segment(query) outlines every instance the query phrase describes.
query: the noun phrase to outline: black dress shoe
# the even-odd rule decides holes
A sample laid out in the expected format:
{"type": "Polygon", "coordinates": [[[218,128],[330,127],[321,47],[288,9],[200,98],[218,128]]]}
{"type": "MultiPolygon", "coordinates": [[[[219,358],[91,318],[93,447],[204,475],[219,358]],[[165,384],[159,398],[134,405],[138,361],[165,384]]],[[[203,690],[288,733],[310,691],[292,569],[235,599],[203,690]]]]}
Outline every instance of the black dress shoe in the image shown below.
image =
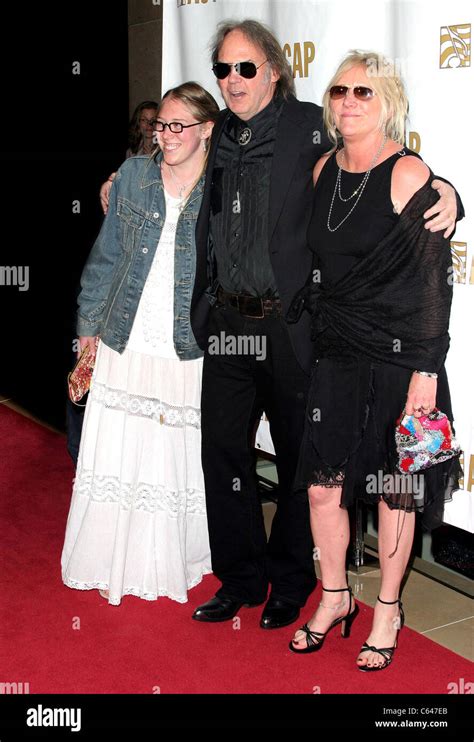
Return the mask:
{"type": "Polygon", "coordinates": [[[300,606],[279,599],[270,597],[263,611],[260,623],[261,628],[268,629],[272,629],[284,627],[296,621],[300,614],[300,606]]]}
{"type": "Polygon", "coordinates": [[[218,622],[230,620],[235,616],[242,606],[249,607],[253,607],[263,603],[250,603],[225,597],[215,596],[207,602],[197,607],[192,616],[194,620],[206,622],[218,622]]]}

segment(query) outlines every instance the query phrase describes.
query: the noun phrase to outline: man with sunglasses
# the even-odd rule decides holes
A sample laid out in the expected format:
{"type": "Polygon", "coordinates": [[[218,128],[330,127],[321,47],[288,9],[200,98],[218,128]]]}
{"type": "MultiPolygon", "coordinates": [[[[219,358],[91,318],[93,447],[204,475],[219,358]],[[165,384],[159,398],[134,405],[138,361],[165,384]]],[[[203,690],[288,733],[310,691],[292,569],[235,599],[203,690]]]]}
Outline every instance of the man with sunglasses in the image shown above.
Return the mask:
{"type": "MultiPolygon", "coordinates": [[[[202,450],[213,571],[223,584],[214,597],[194,611],[194,620],[213,622],[231,620],[242,607],[265,603],[270,582],[271,592],[259,623],[266,630],[294,623],[316,583],[306,493],[294,494],[292,487],[302,437],[312,356],[308,313],[295,325],[286,324],[284,317],[290,303],[311,269],[311,255],[306,245],[306,231],[311,213],[313,168],[319,157],[331,147],[323,127],[321,107],[295,99],[293,75],[277,40],[269,30],[257,21],[247,20],[239,23],[225,22],[219,25],[212,52],[213,69],[226,106],[215,126],[211,142],[204,195],[197,226],[197,266],[191,309],[192,332],[205,352],[202,397],[202,450]],[[278,501],[268,545],[256,480],[253,435],[263,410],[269,419],[278,473],[278,501]],[[248,337],[253,335],[265,340],[265,359],[248,354],[211,351],[210,339],[248,337]]],[[[454,196],[450,195],[449,204],[453,212],[454,196]]],[[[451,220],[441,219],[445,228],[451,220]]]]}

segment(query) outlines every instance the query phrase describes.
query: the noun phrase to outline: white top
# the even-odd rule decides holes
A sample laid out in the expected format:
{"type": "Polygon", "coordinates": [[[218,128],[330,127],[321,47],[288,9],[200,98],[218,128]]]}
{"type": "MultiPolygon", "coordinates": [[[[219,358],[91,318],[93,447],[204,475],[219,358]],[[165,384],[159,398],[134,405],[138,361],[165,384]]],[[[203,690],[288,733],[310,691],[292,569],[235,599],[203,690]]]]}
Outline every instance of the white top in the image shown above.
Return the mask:
{"type": "Polygon", "coordinates": [[[174,307],[174,261],[175,243],[177,224],[180,212],[181,199],[171,196],[164,190],[166,205],[166,218],[150,271],[145,283],[136,314],[127,347],[130,350],[148,355],[177,359],[173,341],[174,307]]]}

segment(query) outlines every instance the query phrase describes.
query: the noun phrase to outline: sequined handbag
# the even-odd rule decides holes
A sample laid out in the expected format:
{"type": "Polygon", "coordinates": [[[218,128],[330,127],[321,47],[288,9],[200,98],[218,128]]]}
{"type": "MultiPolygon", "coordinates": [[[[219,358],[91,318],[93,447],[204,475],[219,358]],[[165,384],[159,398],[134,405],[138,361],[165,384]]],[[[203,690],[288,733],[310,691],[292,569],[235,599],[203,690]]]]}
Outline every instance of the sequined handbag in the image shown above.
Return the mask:
{"type": "MultiPolygon", "coordinates": [[[[73,369],[68,375],[68,393],[71,401],[81,407],[85,407],[85,405],[78,405],[78,403],[85,395],[89,390],[93,372],[95,360],[95,354],[91,353],[89,346],[87,344],[82,350],[80,355],[73,369]]],[[[96,339],[96,349],[98,342],[98,336],[96,339]]]]}
{"type": "Polygon", "coordinates": [[[443,462],[460,454],[461,450],[460,446],[453,434],[450,422],[447,416],[435,407],[431,412],[418,418],[413,415],[408,415],[403,412],[396,425],[395,437],[398,460],[397,464],[401,473],[412,473],[427,469],[439,463],[443,462]]]}

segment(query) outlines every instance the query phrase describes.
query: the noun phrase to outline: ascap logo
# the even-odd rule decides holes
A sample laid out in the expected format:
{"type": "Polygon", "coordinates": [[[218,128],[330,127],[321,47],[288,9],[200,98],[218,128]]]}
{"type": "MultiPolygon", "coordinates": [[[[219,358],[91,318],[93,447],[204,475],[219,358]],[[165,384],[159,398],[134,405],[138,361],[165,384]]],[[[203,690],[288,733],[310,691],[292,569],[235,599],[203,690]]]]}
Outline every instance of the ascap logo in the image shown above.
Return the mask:
{"type": "Polygon", "coordinates": [[[467,252],[467,243],[463,242],[455,242],[451,241],[451,250],[453,263],[454,281],[455,283],[464,284],[466,283],[466,274],[467,252]]]}
{"type": "Polygon", "coordinates": [[[469,492],[473,491],[474,485],[474,456],[472,453],[469,458],[469,468],[468,479],[466,483],[465,482],[465,487],[469,492]]]}
{"type": "Polygon", "coordinates": [[[415,131],[410,131],[408,137],[408,147],[416,153],[420,153],[421,147],[421,137],[419,133],[415,131]]]}
{"type": "Polygon", "coordinates": [[[468,478],[465,484],[465,489],[470,492],[472,492],[474,487],[474,456],[472,453],[469,457],[469,461],[468,478]]]}
{"type": "Polygon", "coordinates": [[[470,275],[468,275],[467,243],[463,242],[457,242],[451,241],[451,249],[453,261],[453,278],[455,283],[474,285],[474,254],[471,259],[471,264],[470,275]]]}
{"type": "Polygon", "coordinates": [[[315,55],[315,46],[313,42],[309,41],[294,43],[293,47],[288,43],[284,44],[282,50],[287,57],[293,72],[293,77],[308,77],[309,65],[314,61],[315,55]]]}
{"type": "Polygon", "coordinates": [[[177,0],[177,6],[178,8],[183,6],[195,4],[203,5],[208,3],[209,2],[216,2],[216,0],[177,0]]]}
{"type": "Polygon", "coordinates": [[[460,457],[459,462],[462,469],[467,480],[465,480],[464,476],[459,478],[459,483],[460,489],[465,490],[472,492],[474,488],[474,454],[468,454],[465,452],[463,452],[460,457]]]}
{"type": "Polygon", "coordinates": [[[471,45],[471,24],[458,24],[456,25],[442,26],[440,30],[440,68],[449,68],[470,67],[471,45]]]}

